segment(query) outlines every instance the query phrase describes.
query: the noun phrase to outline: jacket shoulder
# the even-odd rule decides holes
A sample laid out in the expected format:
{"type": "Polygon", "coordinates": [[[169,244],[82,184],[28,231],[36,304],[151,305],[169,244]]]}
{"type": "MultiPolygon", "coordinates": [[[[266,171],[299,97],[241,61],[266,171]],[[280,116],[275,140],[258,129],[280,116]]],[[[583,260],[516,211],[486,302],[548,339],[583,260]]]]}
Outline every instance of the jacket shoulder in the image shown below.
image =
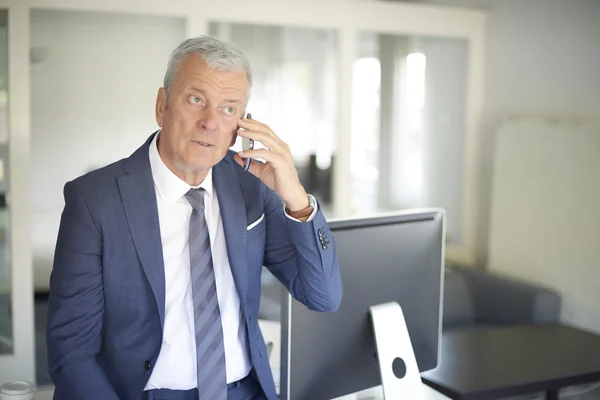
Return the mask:
{"type": "Polygon", "coordinates": [[[106,189],[106,184],[111,183],[116,183],[115,180],[117,176],[125,174],[122,165],[125,159],[120,160],[105,166],[88,172],[68,182],[68,184],[73,184],[79,188],[84,194],[100,187],[106,189]]]}
{"type": "Polygon", "coordinates": [[[102,219],[101,216],[110,211],[115,209],[116,202],[120,202],[120,197],[117,180],[117,176],[124,175],[124,171],[122,165],[125,159],[123,159],[89,172],[74,179],[66,183],[63,189],[65,201],[71,198],[67,193],[68,187],[70,187],[70,193],[73,193],[73,188],[80,194],[88,208],[95,217],[102,219]]]}

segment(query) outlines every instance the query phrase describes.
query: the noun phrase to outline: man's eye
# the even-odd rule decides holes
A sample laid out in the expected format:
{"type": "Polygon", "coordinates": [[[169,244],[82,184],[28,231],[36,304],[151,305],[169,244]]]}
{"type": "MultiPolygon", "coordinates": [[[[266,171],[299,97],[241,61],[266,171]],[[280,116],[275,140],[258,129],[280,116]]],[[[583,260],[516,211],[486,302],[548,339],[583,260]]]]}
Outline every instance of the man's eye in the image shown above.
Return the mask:
{"type": "Polygon", "coordinates": [[[225,112],[228,114],[233,115],[235,112],[235,107],[229,106],[227,107],[225,107],[225,112]]]}
{"type": "Polygon", "coordinates": [[[198,104],[202,101],[201,100],[198,96],[190,96],[189,99],[190,103],[194,104],[198,104]]]}

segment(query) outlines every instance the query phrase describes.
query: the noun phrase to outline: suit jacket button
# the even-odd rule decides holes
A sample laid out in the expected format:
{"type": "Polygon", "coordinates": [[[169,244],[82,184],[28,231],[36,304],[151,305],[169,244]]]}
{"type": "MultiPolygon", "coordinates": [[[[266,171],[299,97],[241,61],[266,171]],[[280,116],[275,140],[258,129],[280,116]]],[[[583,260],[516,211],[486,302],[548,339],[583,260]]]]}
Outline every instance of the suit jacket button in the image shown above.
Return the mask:
{"type": "Polygon", "coordinates": [[[144,367],[146,371],[149,371],[152,367],[152,363],[150,362],[152,361],[146,360],[144,364],[144,367]]]}

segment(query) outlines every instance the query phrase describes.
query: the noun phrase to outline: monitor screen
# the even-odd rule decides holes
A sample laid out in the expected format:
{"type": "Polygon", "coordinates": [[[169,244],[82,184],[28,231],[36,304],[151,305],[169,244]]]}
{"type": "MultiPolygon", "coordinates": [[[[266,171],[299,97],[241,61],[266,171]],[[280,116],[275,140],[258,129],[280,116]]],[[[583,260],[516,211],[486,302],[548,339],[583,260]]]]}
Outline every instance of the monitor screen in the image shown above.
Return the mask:
{"type": "Polygon", "coordinates": [[[369,311],[371,306],[396,301],[402,308],[420,372],[437,367],[440,348],[444,245],[444,210],[416,210],[372,218],[337,220],[328,222],[336,244],[343,284],[343,298],[339,309],[333,313],[312,312],[288,295],[284,296],[282,320],[281,398],[289,400],[313,400],[330,399],[367,389],[381,384],[372,324],[369,311]]]}

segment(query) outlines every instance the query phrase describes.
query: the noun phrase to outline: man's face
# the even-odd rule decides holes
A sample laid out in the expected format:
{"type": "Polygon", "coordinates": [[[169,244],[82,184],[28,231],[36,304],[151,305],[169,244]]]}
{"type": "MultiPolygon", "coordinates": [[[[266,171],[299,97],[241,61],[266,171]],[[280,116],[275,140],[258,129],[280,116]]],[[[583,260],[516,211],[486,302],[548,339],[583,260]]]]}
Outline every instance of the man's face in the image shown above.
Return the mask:
{"type": "Polygon", "coordinates": [[[197,55],[189,55],[183,61],[172,85],[168,100],[164,87],[159,90],[156,107],[157,124],[162,128],[159,138],[159,152],[164,162],[177,176],[193,185],[200,182],[188,182],[198,176],[204,177],[208,170],[221,161],[234,141],[238,127],[237,122],[243,115],[249,88],[247,77],[243,70],[238,70],[225,72],[212,69],[197,55]]]}

